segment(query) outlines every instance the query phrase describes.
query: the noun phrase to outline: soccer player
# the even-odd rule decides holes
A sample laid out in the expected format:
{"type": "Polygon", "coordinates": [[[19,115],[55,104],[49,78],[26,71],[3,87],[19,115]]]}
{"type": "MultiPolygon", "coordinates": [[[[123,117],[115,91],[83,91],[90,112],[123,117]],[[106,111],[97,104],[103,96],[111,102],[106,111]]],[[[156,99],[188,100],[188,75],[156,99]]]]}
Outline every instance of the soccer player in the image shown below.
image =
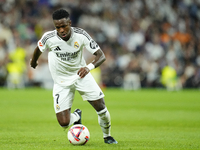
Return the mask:
{"type": "Polygon", "coordinates": [[[117,141],[112,137],[110,132],[111,126],[111,118],[104,101],[104,95],[102,91],[89,71],[99,66],[106,60],[105,56],[103,52],[98,45],[90,36],[86,31],[80,28],[71,27],[71,21],[68,12],[64,9],[59,9],[52,13],[53,22],[55,26],[56,30],[46,32],[38,42],[37,46],[34,51],[32,58],[30,62],[31,67],[35,68],[38,64],[38,59],[43,52],[48,49],[49,50],[48,57],[49,68],[54,82],[53,93],[54,103],[54,107],[58,122],[65,129],[73,124],[81,124],[81,116],[82,112],[80,109],[76,109],[72,114],[71,109],[74,97],[75,91],[76,89],[85,101],[86,99],[93,107],[96,111],[98,115],[98,121],[103,133],[104,142],[110,144],[117,144],[117,141]],[[93,61],[87,65],[83,57],[83,49],[84,47],[91,53],[96,56],[93,61]]]}

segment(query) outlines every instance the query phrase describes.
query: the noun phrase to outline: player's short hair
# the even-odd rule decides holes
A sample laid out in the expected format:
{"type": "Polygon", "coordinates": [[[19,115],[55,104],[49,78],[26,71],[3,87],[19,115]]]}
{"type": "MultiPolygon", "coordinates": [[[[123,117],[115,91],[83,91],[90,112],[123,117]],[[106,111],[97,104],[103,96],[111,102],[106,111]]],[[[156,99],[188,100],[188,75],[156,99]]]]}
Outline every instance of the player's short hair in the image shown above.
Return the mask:
{"type": "Polygon", "coordinates": [[[63,18],[64,18],[68,19],[69,17],[69,13],[64,9],[59,9],[55,11],[54,11],[52,15],[53,20],[59,20],[63,18]]]}

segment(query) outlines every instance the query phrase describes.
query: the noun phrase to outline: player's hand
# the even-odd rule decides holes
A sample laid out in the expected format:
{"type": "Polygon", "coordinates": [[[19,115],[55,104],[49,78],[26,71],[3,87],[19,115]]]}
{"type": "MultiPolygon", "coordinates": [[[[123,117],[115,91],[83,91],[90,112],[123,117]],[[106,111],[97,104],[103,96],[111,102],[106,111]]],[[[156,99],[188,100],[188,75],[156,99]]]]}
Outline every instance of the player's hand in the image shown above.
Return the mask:
{"type": "Polygon", "coordinates": [[[82,69],[81,67],[77,74],[81,77],[79,78],[84,78],[90,71],[87,67],[83,67],[82,69]]]}
{"type": "Polygon", "coordinates": [[[31,59],[30,62],[31,67],[35,69],[38,64],[38,62],[36,62],[31,59]]]}

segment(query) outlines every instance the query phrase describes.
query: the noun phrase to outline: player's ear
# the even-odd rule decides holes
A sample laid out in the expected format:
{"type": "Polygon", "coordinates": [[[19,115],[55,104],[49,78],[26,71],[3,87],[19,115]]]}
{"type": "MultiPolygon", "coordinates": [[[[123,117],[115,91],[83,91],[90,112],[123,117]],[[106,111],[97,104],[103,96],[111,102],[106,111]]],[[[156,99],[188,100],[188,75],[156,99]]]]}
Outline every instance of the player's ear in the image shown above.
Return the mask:
{"type": "Polygon", "coordinates": [[[69,23],[70,27],[72,23],[70,19],[69,23]]]}

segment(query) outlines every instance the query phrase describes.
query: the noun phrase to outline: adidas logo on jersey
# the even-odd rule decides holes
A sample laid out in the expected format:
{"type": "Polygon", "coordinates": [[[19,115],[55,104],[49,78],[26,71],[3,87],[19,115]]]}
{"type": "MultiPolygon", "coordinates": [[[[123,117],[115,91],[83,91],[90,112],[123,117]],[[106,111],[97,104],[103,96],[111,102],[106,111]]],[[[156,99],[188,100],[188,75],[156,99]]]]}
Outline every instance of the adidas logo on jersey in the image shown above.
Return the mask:
{"type": "Polygon", "coordinates": [[[56,51],[60,51],[61,50],[59,46],[58,46],[53,50],[56,51]]]}

